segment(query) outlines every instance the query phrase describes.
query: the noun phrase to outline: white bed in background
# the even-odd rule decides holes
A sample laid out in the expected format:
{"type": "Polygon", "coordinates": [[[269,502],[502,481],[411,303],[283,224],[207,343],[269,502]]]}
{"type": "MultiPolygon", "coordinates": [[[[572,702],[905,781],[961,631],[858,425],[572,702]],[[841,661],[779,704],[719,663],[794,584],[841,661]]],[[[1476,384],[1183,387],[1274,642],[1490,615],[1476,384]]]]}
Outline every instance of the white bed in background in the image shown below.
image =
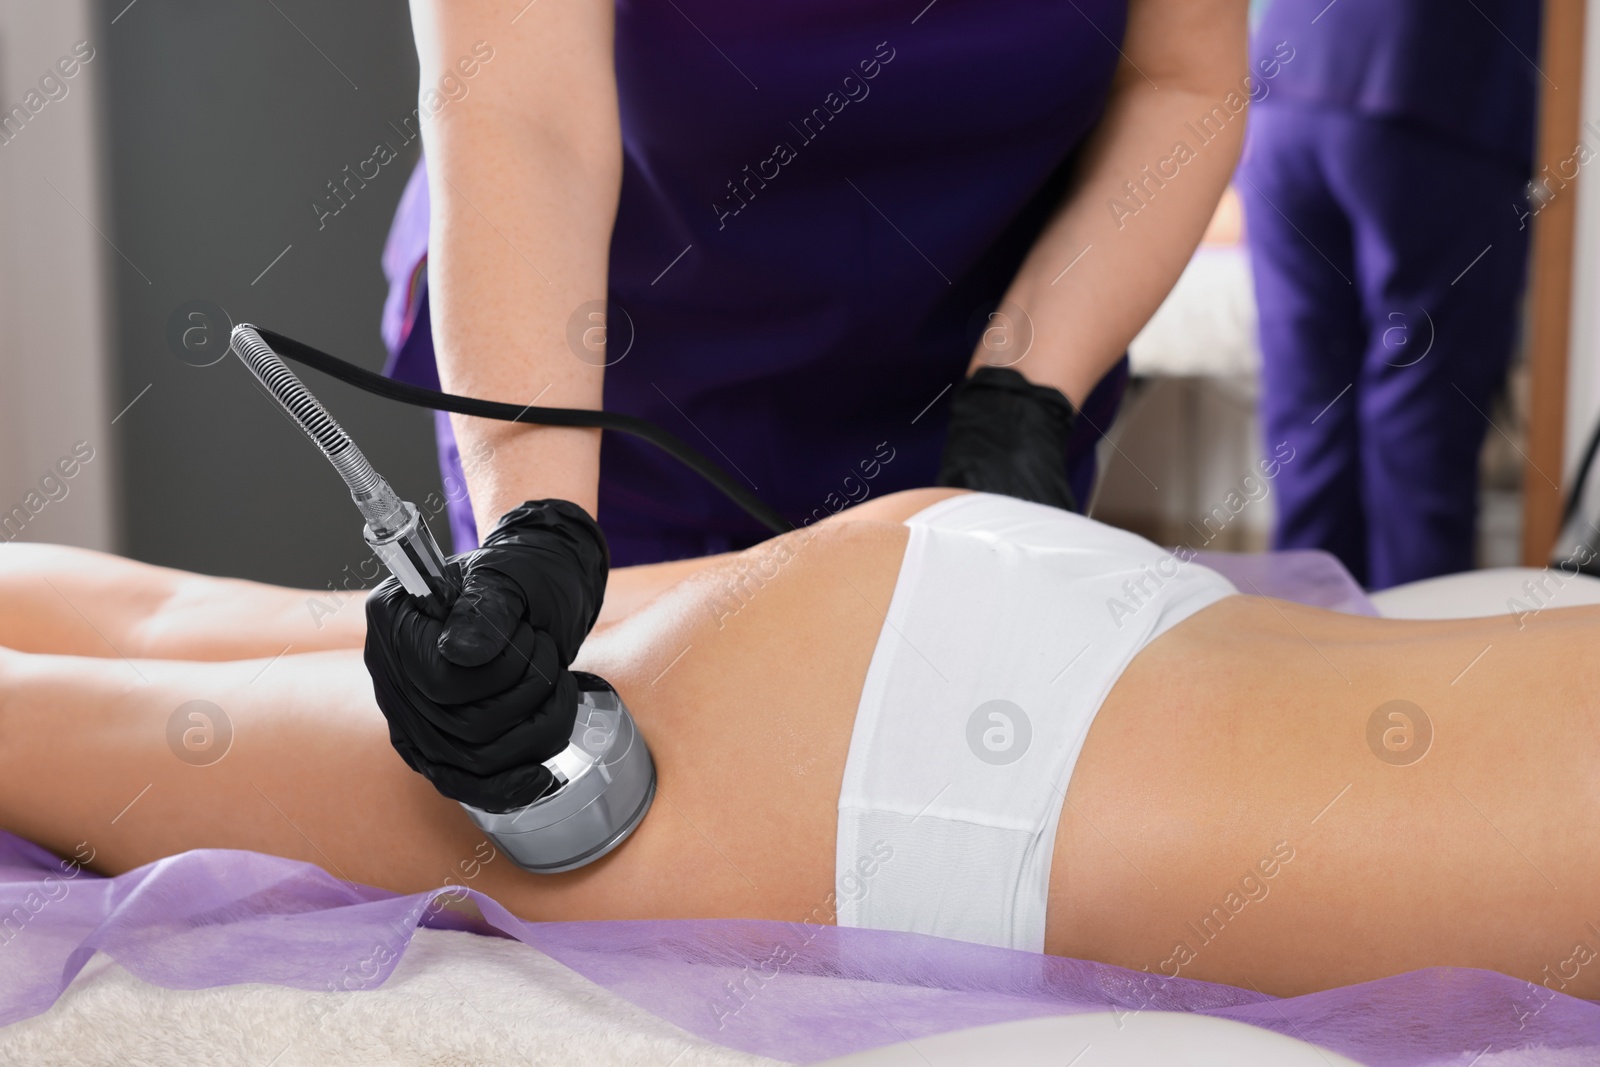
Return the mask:
{"type": "Polygon", "coordinates": [[[1166,299],[1129,346],[1130,370],[1136,375],[1151,377],[1198,377],[1245,381],[1254,379],[1262,362],[1257,341],[1257,315],[1247,248],[1238,244],[1207,244],[1198,248],[1166,299]]]}
{"type": "Polygon", "coordinates": [[[1462,573],[1416,582],[1369,595],[1383,616],[1393,618],[1430,619],[1463,618],[1529,610],[1544,607],[1553,609],[1600,603],[1600,579],[1581,574],[1570,576],[1557,568],[1502,567],[1462,573]]]}

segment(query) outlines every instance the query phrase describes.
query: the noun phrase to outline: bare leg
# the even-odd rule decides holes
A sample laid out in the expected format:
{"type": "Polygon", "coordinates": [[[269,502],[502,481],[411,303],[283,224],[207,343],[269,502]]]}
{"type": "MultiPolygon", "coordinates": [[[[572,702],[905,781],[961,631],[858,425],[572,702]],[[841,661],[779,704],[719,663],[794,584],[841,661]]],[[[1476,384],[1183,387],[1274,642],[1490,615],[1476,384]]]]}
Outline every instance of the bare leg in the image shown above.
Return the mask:
{"type": "MultiPolygon", "coordinates": [[[[578,871],[535,877],[500,856],[455,802],[441,796],[393,752],[358,652],[348,650],[223,663],[94,659],[0,651],[0,825],[65,856],[77,856],[99,873],[115,874],[198,847],[244,849],[309,862],[338,877],[407,894],[455,885],[481,890],[524,919],[554,921],[740,915],[774,919],[806,915],[812,906],[774,911],[768,894],[746,893],[740,870],[759,870],[737,847],[743,822],[717,823],[728,792],[746,793],[752,784],[740,779],[708,806],[693,788],[706,769],[678,756],[684,746],[646,720],[662,779],[657,803],[625,847],[578,871]],[[180,736],[185,729],[210,729],[211,748],[187,751],[180,736]],[[188,718],[196,699],[209,722],[188,718]],[[728,850],[742,856],[733,869],[728,850]]],[[[809,900],[820,899],[832,877],[818,861],[809,900]]]]}
{"type": "MultiPolygon", "coordinates": [[[[364,590],[302,590],[154,566],[95,551],[45,544],[13,543],[0,548],[0,645],[18,650],[79,656],[215,661],[361,647],[365,640],[364,590]]],[[[597,632],[621,620],[658,593],[724,556],[617,569],[611,574],[597,632]]]]}
{"type": "Polygon", "coordinates": [[[440,885],[483,839],[456,805],[440,796],[393,753],[357,651],[337,651],[219,663],[65,657],[0,651],[0,825],[67,856],[86,844],[97,870],[113,874],[190,848],[243,848],[308,861],[347,879],[409,892],[440,885]]]}
{"type": "Polygon", "coordinates": [[[363,592],[321,593],[195,574],[131,561],[113,555],[54,545],[13,543],[0,548],[0,644],[20,650],[84,656],[206,660],[241,659],[338,648],[359,648],[364,640],[363,592]]]}
{"type": "MultiPolygon", "coordinates": [[[[0,547],[0,646],[26,651],[89,657],[218,661],[363,647],[365,638],[364,589],[304,590],[199,574],[137,562],[106,553],[55,545],[14,542],[0,547]]],[[[666,589],[708,567],[736,560],[729,554],[616,569],[611,573],[596,633],[621,621],[666,589]]],[[[956,490],[917,490],[867,501],[812,527],[812,531],[851,520],[898,521],[956,490]]]]}

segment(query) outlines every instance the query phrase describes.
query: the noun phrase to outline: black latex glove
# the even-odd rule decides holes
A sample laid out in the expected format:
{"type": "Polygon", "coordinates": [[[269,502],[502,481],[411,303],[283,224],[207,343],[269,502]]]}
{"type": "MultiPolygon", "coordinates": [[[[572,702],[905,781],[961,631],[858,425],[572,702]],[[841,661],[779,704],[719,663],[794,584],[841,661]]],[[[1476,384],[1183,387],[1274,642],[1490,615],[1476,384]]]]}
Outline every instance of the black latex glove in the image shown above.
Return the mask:
{"type": "Polygon", "coordinates": [[[430,779],[441,794],[488,811],[507,811],[539,799],[554,783],[542,762],[566,747],[576,718],[579,687],[568,667],[599,614],[609,570],[609,551],[599,526],[577,505],[561,500],[529,501],[505,515],[476,551],[450,558],[451,575],[460,593],[444,618],[429,613],[424,601],[411,597],[393,577],[378,586],[367,599],[368,632],[364,654],[378,703],[389,722],[391,742],[410,767],[430,779]]]}
{"type": "Polygon", "coordinates": [[[952,399],[948,433],[936,484],[1006,495],[1075,511],[1077,504],[1067,476],[1066,447],[1079,413],[1057,388],[1033,384],[1012,368],[981,367],[958,387],[952,399]]]}

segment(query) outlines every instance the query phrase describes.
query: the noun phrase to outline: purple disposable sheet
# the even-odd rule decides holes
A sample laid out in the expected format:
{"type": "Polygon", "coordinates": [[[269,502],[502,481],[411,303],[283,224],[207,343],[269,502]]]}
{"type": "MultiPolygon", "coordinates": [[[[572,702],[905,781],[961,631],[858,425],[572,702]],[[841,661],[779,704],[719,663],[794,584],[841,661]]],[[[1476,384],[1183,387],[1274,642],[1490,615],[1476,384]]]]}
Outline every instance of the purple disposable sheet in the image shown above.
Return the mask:
{"type": "MultiPolygon", "coordinates": [[[[244,851],[198,849],[110,878],[97,877],[14,835],[0,832],[0,1025],[46,1011],[96,951],[104,952],[143,981],[177,990],[256,982],[320,991],[371,989],[387,979],[419,924],[519,939],[622,997],[692,1033],[733,1048],[795,1062],[811,1061],[961,1028],[1041,1015],[1098,1011],[1190,1011],[1229,1018],[1307,1040],[1372,1065],[1467,1064],[1486,1050],[1501,1054],[1493,1063],[1539,1062],[1541,1051],[1559,1049],[1600,1057],[1600,1006],[1558,992],[1559,976],[1541,986],[1484,970],[1432,969],[1283,1000],[1251,990],[919,935],[833,927],[816,921],[695,920],[564,923],[523,923],[485,894],[458,886],[405,896],[342,881],[310,864],[244,851]]],[[[1363,594],[1329,556],[1296,553],[1263,559],[1206,555],[1203,560],[1249,591],[1371,613],[1363,594]]]]}
{"type": "Polygon", "coordinates": [[[1335,556],[1321,550],[1300,549],[1258,554],[1196,552],[1195,561],[1226,576],[1242,593],[1276,598],[1351,614],[1376,616],[1378,612],[1362,589],[1335,556]]]}

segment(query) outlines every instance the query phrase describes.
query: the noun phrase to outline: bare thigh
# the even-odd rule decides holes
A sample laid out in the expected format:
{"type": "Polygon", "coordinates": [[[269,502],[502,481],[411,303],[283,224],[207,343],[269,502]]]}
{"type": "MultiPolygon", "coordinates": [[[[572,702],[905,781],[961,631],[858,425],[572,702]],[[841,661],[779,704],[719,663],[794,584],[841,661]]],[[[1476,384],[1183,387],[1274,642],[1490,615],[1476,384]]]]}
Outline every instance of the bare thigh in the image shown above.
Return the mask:
{"type": "Polygon", "coordinates": [[[528,875],[501,857],[455,803],[441,796],[394,753],[358,651],[338,651],[221,663],[88,659],[0,652],[0,824],[63,855],[93,856],[92,868],[111,875],[196,848],[246,849],[313,863],[337,877],[404,893],[460,884],[489,893],[518,915],[533,920],[631,918],[708,912],[693,872],[719,859],[715,850],[690,838],[669,805],[660,806],[623,850],[581,871],[555,876],[528,875]]]}
{"type": "Polygon", "coordinates": [[[0,646],[23,651],[105,658],[227,660],[360,646],[365,634],[361,590],[316,592],[197,574],[133,561],[105,553],[49,544],[11,543],[0,547],[0,646]]]}
{"type": "Polygon", "coordinates": [[[358,652],[338,651],[215,663],[151,660],[116,660],[5,653],[0,661],[0,824],[63,854],[85,841],[94,851],[98,870],[117,872],[192,848],[245,848],[314,862],[337,875],[399,890],[439,883],[455,854],[471,857],[475,840],[426,781],[409,770],[389,746],[358,652]]]}

